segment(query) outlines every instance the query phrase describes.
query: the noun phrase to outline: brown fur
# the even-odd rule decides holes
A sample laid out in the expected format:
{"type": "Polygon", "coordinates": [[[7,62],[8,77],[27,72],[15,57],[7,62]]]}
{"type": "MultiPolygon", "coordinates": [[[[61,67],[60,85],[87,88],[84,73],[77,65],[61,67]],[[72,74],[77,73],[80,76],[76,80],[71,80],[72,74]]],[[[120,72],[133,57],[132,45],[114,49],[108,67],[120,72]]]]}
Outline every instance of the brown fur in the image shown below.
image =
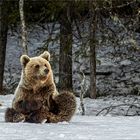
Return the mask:
{"type": "Polygon", "coordinates": [[[25,120],[25,115],[21,113],[17,112],[12,108],[8,108],[5,113],[5,121],[8,122],[19,122],[23,120],[25,120]]]}
{"type": "Polygon", "coordinates": [[[53,73],[49,62],[50,56],[50,55],[47,51],[37,57],[30,58],[24,54],[21,58],[21,63],[23,68],[22,73],[21,79],[17,88],[15,92],[15,97],[12,104],[12,108],[8,108],[5,114],[5,118],[6,122],[17,122],[23,120],[30,122],[40,123],[44,121],[46,118],[47,122],[50,122],[55,123],[63,121],[69,121],[73,115],[75,111],[76,107],[76,103],[75,96],[71,93],[67,91],[63,92],[60,94],[58,94],[53,78],[53,73]]]}

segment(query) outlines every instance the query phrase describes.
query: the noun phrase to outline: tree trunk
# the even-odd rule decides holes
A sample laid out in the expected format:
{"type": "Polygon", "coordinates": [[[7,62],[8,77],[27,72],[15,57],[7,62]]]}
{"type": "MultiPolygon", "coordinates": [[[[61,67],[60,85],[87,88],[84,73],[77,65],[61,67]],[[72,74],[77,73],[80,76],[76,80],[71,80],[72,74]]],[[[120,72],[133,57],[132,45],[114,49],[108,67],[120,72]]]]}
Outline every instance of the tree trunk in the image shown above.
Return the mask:
{"type": "Polygon", "coordinates": [[[4,73],[5,58],[6,52],[7,35],[8,26],[7,23],[6,19],[7,15],[5,14],[7,14],[7,10],[5,4],[6,6],[6,2],[4,2],[4,0],[0,2],[0,94],[2,94],[3,83],[4,73]]]}
{"type": "Polygon", "coordinates": [[[96,98],[96,32],[97,18],[97,14],[95,8],[93,10],[93,6],[91,3],[91,7],[90,11],[91,9],[90,13],[91,13],[90,15],[91,19],[90,28],[90,96],[93,100],[94,99],[96,98]]]}
{"type": "Polygon", "coordinates": [[[25,22],[24,13],[24,0],[19,0],[19,9],[21,24],[22,32],[21,36],[22,38],[22,42],[23,54],[28,54],[27,41],[27,34],[25,22]]]}
{"type": "Polygon", "coordinates": [[[64,10],[63,11],[60,18],[60,48],[59,65],[59,89],[62,90],[72,90],[72,24],[70,19],[71,17],[69,12],[70,8],[69,7],[64,10]]]}

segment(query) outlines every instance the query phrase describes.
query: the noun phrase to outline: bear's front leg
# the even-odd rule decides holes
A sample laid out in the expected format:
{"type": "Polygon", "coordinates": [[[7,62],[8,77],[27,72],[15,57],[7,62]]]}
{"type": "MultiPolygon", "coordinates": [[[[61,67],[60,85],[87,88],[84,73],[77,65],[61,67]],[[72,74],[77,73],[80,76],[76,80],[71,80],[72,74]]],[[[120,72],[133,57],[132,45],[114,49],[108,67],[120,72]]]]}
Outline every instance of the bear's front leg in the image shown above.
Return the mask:
{"type": "Polygon", "coordinates": [[[5,113],[5,121],[8,122],[24,122],[25,120],[25,116],[23,114],[16,111],[12,108],[7,108],[6,112],[5,113]]]}
{"type": "Polygon", "coordinates": [[[15,107],[17,111],[22,113],[25,114],[33,111],[38,110],[42,107],[42,102],[41,101],[31,100],[30,101],[26,100],[22,100],[17,102],[15,107]]]}

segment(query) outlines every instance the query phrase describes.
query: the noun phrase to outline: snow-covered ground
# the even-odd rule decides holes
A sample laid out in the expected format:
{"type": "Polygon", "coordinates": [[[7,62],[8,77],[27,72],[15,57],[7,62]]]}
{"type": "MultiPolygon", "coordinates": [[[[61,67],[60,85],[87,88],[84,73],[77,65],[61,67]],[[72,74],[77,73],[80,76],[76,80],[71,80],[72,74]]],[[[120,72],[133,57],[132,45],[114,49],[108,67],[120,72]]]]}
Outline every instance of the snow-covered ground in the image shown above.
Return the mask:
{"type": "Polygon", "coordinates": [[[7,123],[1,122],[0,127],[0,140],[51,140],[135,140],[139,140],[140,138],[139,128],[140,126],[140,118],[122,117],[101,117],[83,116],[85,117],[79,116],[75,116],[71,122],[70,123],[50,124],[37,124],[17,123],[13,124],[11,123],[7,123]]]}
{"type": "MultiPolygon", "coordinates": [[[[21,123],[5,123],[4,120],[4,112],[7,107],[11,106],[11,102],[13,98],[13,95],[7,95],[5,96],[0,96],[0,102],[3,106],[0,106],[0,140],[115,140],[113,139],[120,140],[139,140],[140,138],[139,127],[140,129],[140,117],[126,117],[120,116],[116,117],[112,117],[111,114],[107,116],[95,116],[96,113],[103,108],[112,105],[120,104],[125,101],[131,103],[133,97],[119,97],[107,99],[103,98],[93,100],[86,98],[85,101],[86,115],[84,116],[80,116],[78,108],[75,115],[72,120],[68,123],[64,122],[56,124],[43,124],[21,123]]],[[[78,107],[79,105],[79,99],[77,99],[78,107]]]]}

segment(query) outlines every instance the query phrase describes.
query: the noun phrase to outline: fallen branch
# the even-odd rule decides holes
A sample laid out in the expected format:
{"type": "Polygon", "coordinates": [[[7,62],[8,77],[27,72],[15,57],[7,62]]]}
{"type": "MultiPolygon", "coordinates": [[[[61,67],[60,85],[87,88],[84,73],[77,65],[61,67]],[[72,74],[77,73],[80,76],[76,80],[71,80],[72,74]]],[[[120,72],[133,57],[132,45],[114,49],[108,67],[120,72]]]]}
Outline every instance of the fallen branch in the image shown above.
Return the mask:
{"type": "MultiPolygon", "coordinates": [[[[129,106],[129,107],[126,114],[124,115],[127,116],[131,116],[129,115],[128,115],[128,111],[131,110],[129,109],[134,107],[140,110],[140,106],[139,106],[135,104],[118,104],[120,105],[116,105],[112,106],[112,105],[108,107],[104,108],[95,115],[98,116],[102,113],[102,112],[106,110],[106,113],[103,115],[105,116],[114,109],[121,106],[129,106]]],[[[139,115],[138,111],[137,114],[139,115]]]]}

